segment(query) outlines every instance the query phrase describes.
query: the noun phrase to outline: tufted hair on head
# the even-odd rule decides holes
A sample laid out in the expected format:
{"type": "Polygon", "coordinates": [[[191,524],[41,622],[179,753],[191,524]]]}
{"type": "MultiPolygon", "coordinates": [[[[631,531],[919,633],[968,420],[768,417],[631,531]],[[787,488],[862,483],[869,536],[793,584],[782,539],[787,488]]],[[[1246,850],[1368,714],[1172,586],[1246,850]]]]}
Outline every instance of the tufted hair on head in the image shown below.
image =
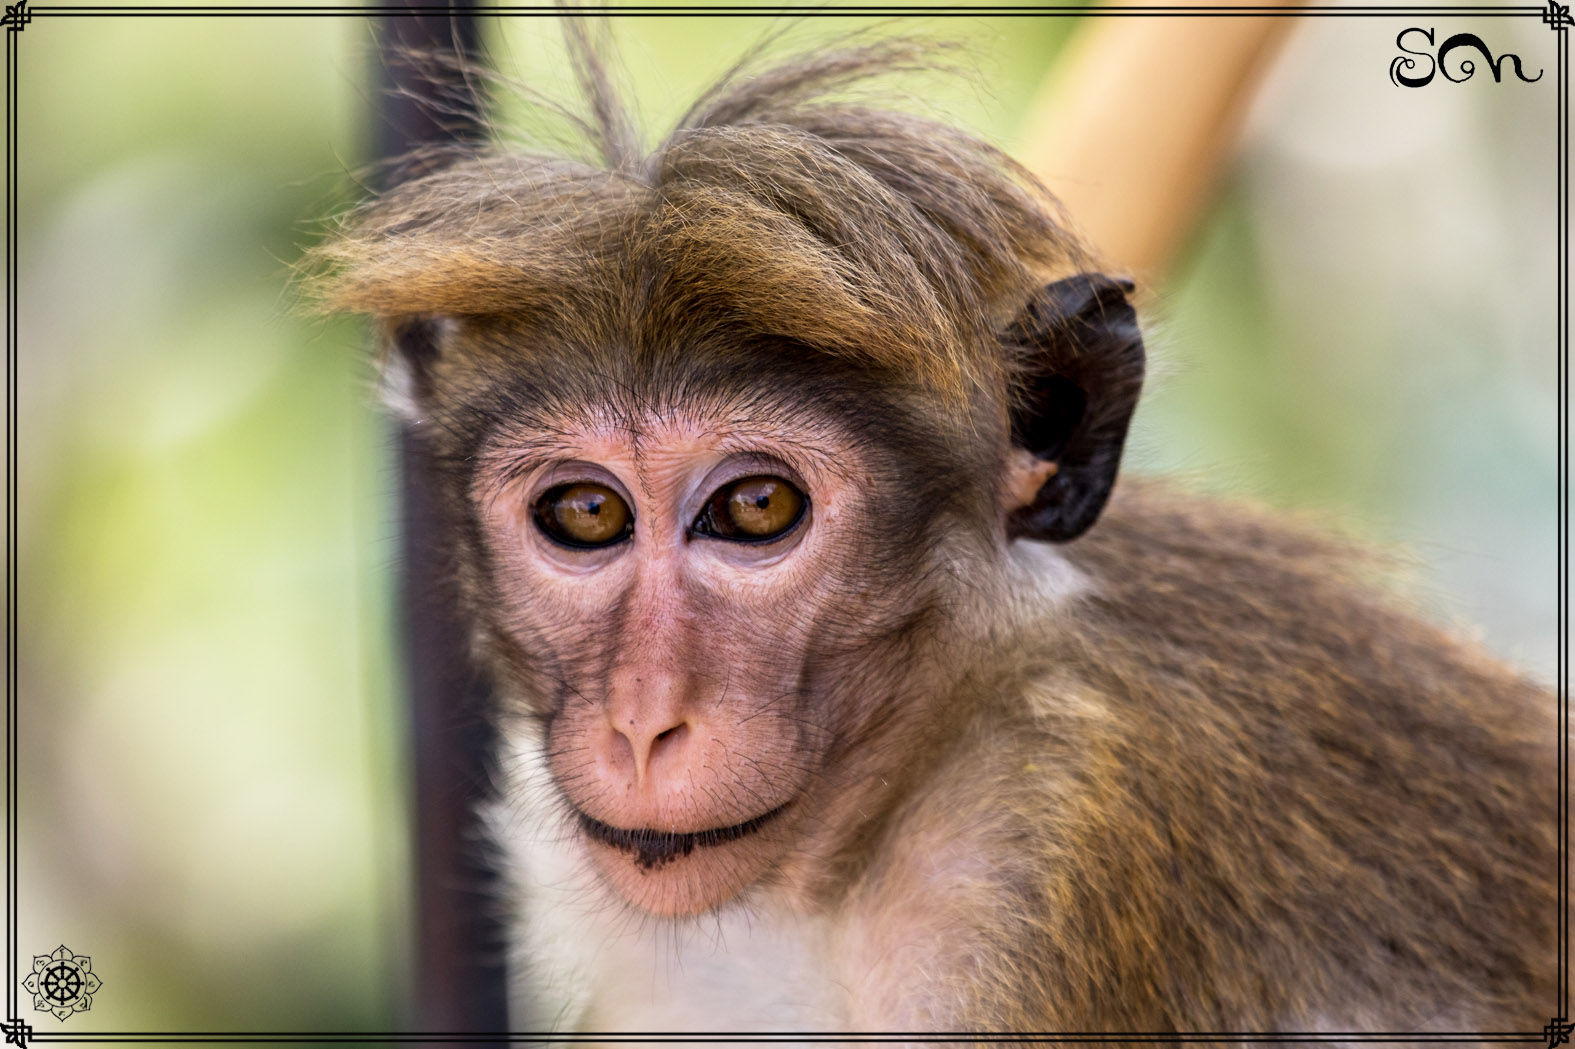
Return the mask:
{"type": "Polygon", "coordinates": [[[672,352],[675,342],[714,345],[718,332],[768,337],[915,379],[955,403],[979,388],[997,389],[1014,364],[996,336],[1049,276],[1081,268],[1083,252],[1048,192],[1004,153],[975,137],[929,118],[833,100],[830,96],[880,73],[935,67],[936,45],[896,38],[783,62],[747,75],[740,67],[704,94],[653,151],[643,152],[598,44],[577,20],[567,19],[567,40],[588,115],[579,123],[591,160],[494,144],[400,183],[348,215],[306,261],[307,287],[324,309],[366,313],[391,324],[412,316],[508,316],[539,325],[544,337],[572,345],[617,346],[622,353],[672,352]]]}

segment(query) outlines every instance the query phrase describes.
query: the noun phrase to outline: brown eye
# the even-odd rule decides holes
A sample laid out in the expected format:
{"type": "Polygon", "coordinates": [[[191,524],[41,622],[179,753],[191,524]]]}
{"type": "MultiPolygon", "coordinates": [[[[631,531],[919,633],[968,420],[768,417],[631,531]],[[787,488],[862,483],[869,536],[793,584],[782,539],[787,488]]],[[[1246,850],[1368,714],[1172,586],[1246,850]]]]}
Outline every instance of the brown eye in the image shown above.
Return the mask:
{"type": "Polygon", "coordinates": [[[739,541],[765,541],[777,538],[791,530],[803,516],[808,499],[788,481],[776,477],[757,476],[742,479],[723,487],[712,496],[694,527],[696,533],[739,541]]]}
{"type": "Polygon", "coordinates": [[[602,485],[580,483],[556,486],[544,492],[535,505],[535,518],[538,526],[551,538],[566,545],[576,547],[601,547],[621,541],[632,533],[632,515],[626,503],[617,493],[602,485]]]}

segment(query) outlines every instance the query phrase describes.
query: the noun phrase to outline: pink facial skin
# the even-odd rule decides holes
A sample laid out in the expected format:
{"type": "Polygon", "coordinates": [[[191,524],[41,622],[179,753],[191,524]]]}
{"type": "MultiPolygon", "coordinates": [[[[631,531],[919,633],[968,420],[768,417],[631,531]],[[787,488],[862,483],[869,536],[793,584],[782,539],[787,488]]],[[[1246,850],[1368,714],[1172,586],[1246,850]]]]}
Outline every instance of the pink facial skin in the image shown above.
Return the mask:
{"type": "Polygon", "coordinates": [[[971,530],[943,521],[949,555],[922,529],[936,509],[913,495],[923,484],[851,434],[781,407],[624,413],[591,410],[495,435],[481,448],[471,489],[487,563],[491,636],[518,677],[514,693],[545,729],[546,762],[569,827],[606,884],[633,907],[658,916],[696,914],[719,906],[763,878],[800,897],[816,895],[837,854],[870,829],[901,790],[889,755],[923,751],[925,739],[949,732],[946,688],[956,665],[938,639],[951,629],[961,598],[952,566],[966,561],[977,584],[1005,546],[1005,519],[1053,468],[1025,455],[1002,462],[995,497],[970,505],[983,512],[971,530]],[[697,533],[697,522],[712,496],[738,480],[779,477],[801,492],[807,504],[793,528],[766,542],[740,542],[697,533]],[[566,546],[547,535],[534,512],[543,492],[571,483],[601,486],[623,500],[633,517],[632,533],[621,541],[591,549],[566,546]],[[964,532],[985,544],[964,555],[964,532]],[[936,581],[951,599],[937,600],[936,581]]]}
{"type": "Polygon", "coordinates": [[[825,734],[836,726],[814,724],[800,699],[820,622],[843,606],[858,522],[868,517],[861,467],[825,434],[787,429],[763,419],[666,418],[568,423],[550,439],[494,440],[472,487],[495,585],[508,611],[502,630],[530,659],[535,652],[559,680],[546,680],[549,766],[596,867],[609,885],[633,905],[658,915],[692,914],[716,907],[756,879],[779,858],[801,818],[825,734]],[[739,479],[762,475],[784,478],[809,501],[795,527],[774,541],[745,543],[695,534],[692,527],[714,492],[739,479]],[[543,491],[569,482],[602,485],[621,496],[634,515],[633,534],[622,542],[590,550],[565,547],[545,534],[532,511],[543,491]]]}

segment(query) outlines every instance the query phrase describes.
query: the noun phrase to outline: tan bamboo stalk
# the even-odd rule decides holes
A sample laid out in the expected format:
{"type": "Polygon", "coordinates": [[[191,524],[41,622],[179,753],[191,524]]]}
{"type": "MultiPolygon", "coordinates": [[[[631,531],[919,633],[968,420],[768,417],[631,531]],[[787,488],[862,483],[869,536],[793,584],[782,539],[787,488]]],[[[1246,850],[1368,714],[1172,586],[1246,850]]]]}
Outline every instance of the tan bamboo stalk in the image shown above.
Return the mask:
{"type": "MultiPolygon", "coordinates": [[[[1039,88],[1021,130],[1017,155],[1060,197],[1107,265],[1134,275],[1145,286],[1159,280],[1201,212],[1235,144],[1241,120],[1266,68],[1297,19],[1281,16],[1168,17],[1157,15],[1088,18],[1039,88]]],[[[1256,0],[1252,5],[1228,0],[1231,6],[1297,7],[1300,0],[1256,0]]],[[[1153,0],[1119,0],[1124,4],[1159,5],[1153,0]]]]}

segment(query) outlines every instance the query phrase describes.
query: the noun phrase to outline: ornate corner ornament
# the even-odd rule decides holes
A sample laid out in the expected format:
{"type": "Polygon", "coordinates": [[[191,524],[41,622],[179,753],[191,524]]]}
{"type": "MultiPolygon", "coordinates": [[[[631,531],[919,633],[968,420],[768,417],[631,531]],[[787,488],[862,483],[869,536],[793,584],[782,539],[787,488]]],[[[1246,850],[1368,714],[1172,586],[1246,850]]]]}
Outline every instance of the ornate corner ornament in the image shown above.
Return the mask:
{"type": "Polygon", "coordinates": [[[1549,0],[1546,8],[1540,18],[1552,29],[1557,32],[1565,31],[1575,22],[1575,18],[1572,18],[1569,4],[1560,4],[1553,0],[1549,0]]]}
{"type": "Polygon", "coordinates": [[[0,1023],[0,1030],[4,1035],[6,1045],[14,1045],[26,1048],[29,1039],[33,1036],[33,1027],[26,1022],[18,1019],[11,1019],[0,1023]]]}
{"type": "Polygon", "coordinates": [[[4,17],[0,17],[0,26],[14,32],[20,32],[32,19],[32,13],[27,8],[27,0],[19,0],[14,4],[6,4],[4,17]]]}
{"type": "Polygon", "coordinates": [[[64,1020],[74,1013],[91,1009],[93,995],[101,988],[101,980],[93,973],[90,957],[74,955],[70,949],[62,945],[51,954],[34,956],[32,971],[22,982],[22,986],[32,995],[35,1010],[53,1013],[57,1019],[64,1020]]]}

